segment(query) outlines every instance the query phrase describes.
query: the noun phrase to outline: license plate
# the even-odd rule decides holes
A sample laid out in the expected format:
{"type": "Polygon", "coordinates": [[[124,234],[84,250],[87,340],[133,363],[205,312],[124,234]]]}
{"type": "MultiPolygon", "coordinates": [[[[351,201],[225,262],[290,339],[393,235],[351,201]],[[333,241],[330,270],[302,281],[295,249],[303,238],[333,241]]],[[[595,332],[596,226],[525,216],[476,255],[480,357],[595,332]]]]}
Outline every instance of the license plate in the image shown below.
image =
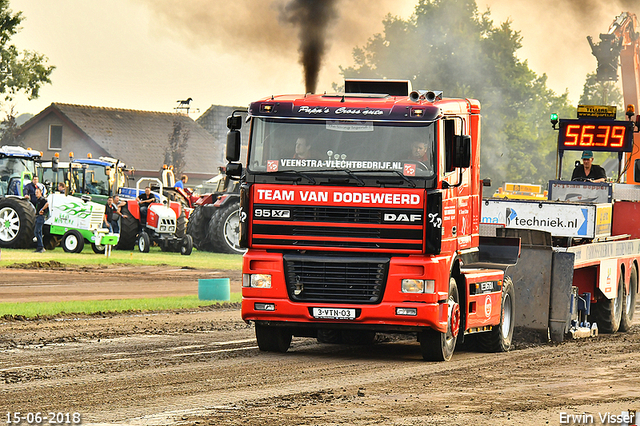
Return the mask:
{"type": "Polygon", "coordinates": [[[356,315],[356,309],[338,308],[313,308],[313,314],[314,318],[329,319],[355,319],[356,315]]]}

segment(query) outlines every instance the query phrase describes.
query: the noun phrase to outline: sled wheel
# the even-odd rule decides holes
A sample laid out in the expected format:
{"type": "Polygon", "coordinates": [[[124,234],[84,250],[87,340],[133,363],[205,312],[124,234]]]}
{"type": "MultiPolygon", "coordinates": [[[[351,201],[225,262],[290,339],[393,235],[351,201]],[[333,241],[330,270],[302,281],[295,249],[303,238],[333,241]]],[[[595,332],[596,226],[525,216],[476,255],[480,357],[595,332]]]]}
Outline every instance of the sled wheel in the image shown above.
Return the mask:
{"type": "Polygon", "coordinates": [[[633,265],[631,269],[630,275],[629,290],[624,292],[625,295],[623,299],[624,303],[622,315],[619,330],[625,332],[629,330],[634,317],[638,286],[638,271],[636,265],[633,265]]]}
{"type": "Polygon", "coordinates": [[[599,331],[606,333],[615,333],[619,329],[622,317],[624,293],[624,277],[620,271],[619,275],[617,295],[614,299],[608,299],[604,296],[592,305],[592,322],[596,323],[599,331]]]}

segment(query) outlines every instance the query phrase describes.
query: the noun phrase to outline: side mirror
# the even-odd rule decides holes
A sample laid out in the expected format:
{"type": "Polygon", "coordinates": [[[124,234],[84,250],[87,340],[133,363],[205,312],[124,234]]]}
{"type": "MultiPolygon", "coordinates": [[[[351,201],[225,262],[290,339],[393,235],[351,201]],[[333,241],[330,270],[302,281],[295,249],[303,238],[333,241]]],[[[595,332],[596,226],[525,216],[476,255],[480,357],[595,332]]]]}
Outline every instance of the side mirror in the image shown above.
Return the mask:
{"type": "Polygon", "coordinates": [[[52,160],[52,171],[55,173],[57,173],[59,169],[59,162],[58,157],[53,157],[52,160]]]}
{"type": "Polygon", "coordinates": [[[490,187],[492,183],[490,178],[486,178],[482,180],[482,186],[485,187],[490,187]]]}
{"type": "Polygon", "coordinates": [[[241,176],[242,172],[242,164],[240,163],[229,163],[226,168],[226,175],[229,176],[241,176]]]}
{"type": "Polygon", "coordinates": [[[636,183],[640,183],[640,159],[636,159],[634,163],[634,182],[636,183]]]}
{"type": "MultiPolygon", "coordinates": [[[[241,145],[241,136],[239,130],[230,130],[227,134],[226,156],[227,162],[235,162],[239,161],[240,157],[241,145]]],[[[229,118],[234,118],[233,116],[229,118]]]]}
{"type": "Polygon", "coordinates": [[[453,141],[452,164],[454,167],[461,168],[466,168],[470,167],[471,161],[471,137],[467,135],[455,135],[453,141]]]}
{"type": "Polygon", "coordinates": [[[237,130],[241,129],[242,125],[242,116],[232,116],[234,115],[227,117],[227,127],[231,130],[237,130]]]}

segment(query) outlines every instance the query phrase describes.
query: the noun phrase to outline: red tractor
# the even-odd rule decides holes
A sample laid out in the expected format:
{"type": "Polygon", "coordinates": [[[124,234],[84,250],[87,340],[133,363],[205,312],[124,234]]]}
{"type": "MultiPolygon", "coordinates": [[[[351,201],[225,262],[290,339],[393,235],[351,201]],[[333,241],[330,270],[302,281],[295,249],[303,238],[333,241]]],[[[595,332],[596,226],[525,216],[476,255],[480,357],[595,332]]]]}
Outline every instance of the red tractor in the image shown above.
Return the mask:
{"type": "Polygon", "coordinates": [[[180,202],[171,201],[163,195],[163,183],[157,178],[143,178],[138,181],[134,193],[130,191],[123,191],[123,195],[132,197],[126,200],[126,205],[122,207],[123,218],[122,218],[119,248],[131,250],[137,244],[140,252],[148,252],[152,243],[156,244],[164,251],[178,251],[183,255],[190,255],[193,247],[193,241],[190,235],[186,235],[186,218],[185,209],[180,202]],[[141,221],[141,211],[137,198],[132,198],[141,192],[140,185],[144,181],[157,183],[152,188],[157,201],[150,204],[147,209],[146,220],[141,221]]]}

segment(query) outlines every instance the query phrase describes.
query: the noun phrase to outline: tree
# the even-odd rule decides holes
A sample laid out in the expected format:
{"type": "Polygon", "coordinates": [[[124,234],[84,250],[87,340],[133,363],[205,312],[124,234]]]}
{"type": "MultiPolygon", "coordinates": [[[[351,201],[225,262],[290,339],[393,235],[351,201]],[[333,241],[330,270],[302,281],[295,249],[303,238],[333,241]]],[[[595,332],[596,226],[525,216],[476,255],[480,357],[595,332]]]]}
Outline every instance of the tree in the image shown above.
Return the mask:
{"type": "Polygon", "coordinates": [[[558,96],[546,86],[547,75],[539,76],[529,68],[527,62],[517,58],[516,52],[521,46],[522,37],[519,32],[512,29],[510,20],[495,27],[488,11],[479,14],[475,0],[419,0],[412,16],[406,20],[389,15],[383,20],[384,32],[373,36],[364,47],[356,47],[353,51],[354,65],[340,70],[345,77],[409,78],[414,88],[442,90],[447,97],[475,98],[481,101],[483,108],[481,163],[484,176],[491,177],[494,183],[499,185],[504,181],[542,183],[554,177],[556,135],[548,121],[549,113],[556,112],[562,116],[571,112],[566,93],[558,96]]]}
{"type": "Polygon", "coordinates": [[[583,92],[578,103],[581,105],[608,105],[617,107],[617,119],[625,119],[624,115],[625,111],[623,107],[623,95],[618,85],[612,81],[599,81],[595,72],[587,74],[583,88],[583,92]]]}
{"type": "Polygon", "coordinates": [[[10,110],[2,121],[0,121],[0,146],[11,145],[16,145],[23,146],[22,138],[17,135],[19,128],[16,119],[16,114],[12,105],[10,110]]]}
{"type": "Polygon", "coordinates": [[[183,123],[179,120],[175,120],[173,124],[173,129],[169,136],[168,146],[165,152],[165,164],[173,166],[174,173],[177,179],[181,175],[185,166],[185,158],[190,132],[188,129],[183,129],[183,123]]]}
{"type": "Polygon", "coordinates": [[[24,50],[21,54],[17,47],[10,43],[10,38],[22,29],[18,26],[24,19],[21,12],[14,13],[9,7],[9,0],[0,0],[0,94],[4,95],[5,100],[11,100],[16,93],[25,92],[30,100],[38,97],[40,88],[46,83],[51,83],[50,76],[55,67],[46,65],[47,58],[43,55],[36,52],[24,50]]]}

